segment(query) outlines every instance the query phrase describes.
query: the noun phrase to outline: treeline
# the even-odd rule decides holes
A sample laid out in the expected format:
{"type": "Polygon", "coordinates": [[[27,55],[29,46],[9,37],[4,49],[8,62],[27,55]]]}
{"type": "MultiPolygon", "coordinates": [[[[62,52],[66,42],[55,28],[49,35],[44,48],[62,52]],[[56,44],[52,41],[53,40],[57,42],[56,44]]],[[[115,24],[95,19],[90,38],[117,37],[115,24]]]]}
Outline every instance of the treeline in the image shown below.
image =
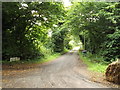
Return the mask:
{"type": "Polygon", "coordinates": [[[41,57],[39,58],[52,54],[56,52],[60,53],[65,51],[65,49],[70,49],[73,47],[68,43],[75,37],[80,41],[83,43],[84,49],[93,54],[96,54],[102,56],[107,61],[111,61],[117,59],[115,58],[120,58],[120,3],[118,2],[108,2],[110,3],[104,2],[72,2],[72,6],[66,9],[62,3],[60,2],[26,2],[22,3],[18,2],[6,2],[2,3],[2,31],[2,54],[3,60],[9,60],[10,57],[19,57],[23,60],[32,59],[32,58],[41,57]]]}
{"type": "Polygon", "coordinates": [[[18,2],[6,2],[2,3],[2,31],[2,59],[4,60],[8,60],[12,57],[20,57],[21,60],[24,60],[36,58],[38,57],[41,58],[54,53],[57,52],[59,53],[64,52],[65,49],[70,49],[71,47],[68,42],[71,41],[66,37],[70,35],[69,34],[63,26],[66,16],[66,12],[62,3],[50,2],[26,2],[22,3],[18,2]]]}
{"type": "Polygon", "coordinates": [[[66,28],[67,27],[69,26],[69,29],[71,29],[72,34],[80,39],[80,42],[81,40],[83,44],[85,49],[89,52],[93,54],[97,54],[98,55],[103,56],[106,61],[112,61],[116,59],[116,58],[120,58],[120,3],[118,2],[113,2],[109,3],[105,2],[81,2],[75,3],[74,1],[73,5],[69,11],[68,16],[68,20],[66,28]]]}

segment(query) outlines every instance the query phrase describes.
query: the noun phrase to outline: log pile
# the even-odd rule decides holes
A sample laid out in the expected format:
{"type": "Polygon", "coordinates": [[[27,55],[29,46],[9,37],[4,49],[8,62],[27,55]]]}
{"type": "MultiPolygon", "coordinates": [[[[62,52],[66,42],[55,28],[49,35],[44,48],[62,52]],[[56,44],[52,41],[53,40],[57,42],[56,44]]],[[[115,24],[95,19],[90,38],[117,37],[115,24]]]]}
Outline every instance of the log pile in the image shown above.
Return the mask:
{"type": "Polygon", "coordinates": [[[108,67],[107,67],[105,75],[106,75],[106,80],[111,81],[109,82],[113,82],[119,84],[120,84],[120,60],[118,60],[108,65],[108,67]]]}

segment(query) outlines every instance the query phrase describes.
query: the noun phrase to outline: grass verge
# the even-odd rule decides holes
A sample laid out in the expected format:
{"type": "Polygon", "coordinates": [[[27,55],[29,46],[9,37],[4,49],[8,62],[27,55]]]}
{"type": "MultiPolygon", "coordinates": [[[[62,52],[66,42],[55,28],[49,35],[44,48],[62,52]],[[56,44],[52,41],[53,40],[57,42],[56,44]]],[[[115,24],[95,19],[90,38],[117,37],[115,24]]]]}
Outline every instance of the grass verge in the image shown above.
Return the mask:
{"type": "Polygon", "coordinates": [[[59,57],[61,54],[57,53],[50,55],[40,59],[39,58],[37,59],[28,60],[16,61],[11,62],[9,61],[2,61],[2,64],[12,65],[17,64],[29,64],[33,63],[34,64],[38,64],[46,62],[51,61],[59,57]]]}
{"type": "Polygon", "coordinates": [[[51,61],[59,57],[61,54],[57,53],[58,54],[52,54],[54,55],[47,56],[44,58],[43,58],[39,61],[36,63],[42,63],[46,62],[51,61]]]}
{"type": "Polygon", "coordinates": [[[14,61],[13,62],[1,60],[1,62],[0,63],[8,65],[21,64],[40,64],[46,62],[51,61],[59,57],[59,56],[64,54],[68,52],[70,50],[65,49],[63,52],[59,53],[55,53],[50,55],[46,55],[45,57],[34,59],[28,60],[14,61]]]}
{"type": "Polygon", "coordinates": [[[108,63],[104,61],[103,62],[103,58],[101,58],[95,55],[90,54],[86,54],[85,57],[81,52],[79,54],[82,61],[83,59],[83,62],[87,65],[89,70],[97,72],[105,73],[106,67],[107,69],[108,63]]]}

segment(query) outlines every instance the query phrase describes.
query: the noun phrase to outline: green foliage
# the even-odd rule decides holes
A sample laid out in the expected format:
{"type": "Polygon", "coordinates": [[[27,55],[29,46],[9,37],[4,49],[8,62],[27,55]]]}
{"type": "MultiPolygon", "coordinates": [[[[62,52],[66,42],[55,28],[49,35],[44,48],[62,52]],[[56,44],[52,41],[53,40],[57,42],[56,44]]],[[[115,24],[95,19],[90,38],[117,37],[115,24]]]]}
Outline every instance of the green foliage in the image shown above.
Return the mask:
{"type": "Polygon", "coordinates": [[[105,44],[105,50],[103,54],[103,55],[107,61],[113,61],[117,58],[120,58],[120,53],[119,55],[120,47],[120,18],[119,20],[120,16],[120,13],[117,12],[120,12],[120,6],[119,8],[120,4],[120,3],[115,3],[113,4],[108,7],[107,8],[107,9],[110,14],[108,17],[109,20],[111,21],[112,25],[109,25],[109,28],[112,29],[113,32],[106,35],[106,40],[104,46],[105,44]]]}
{"type": "Polygon", "coordinates": [[[80,59],[82,59],[85,64],[87,64],[89,70],[97,72],[101,72],[104,73],[108,65],[108,63],[106,63],[102,57],[96,55],[90,54],[92,53],[87,53],[87,54],[85,57],[80,51],[79,56],[80,54],[80,59]]]}
{"type": "Polygon", "coordinates": [[[22,64],[26,64],[24,65],[34,63],[35,64],[39,64],[53,60],[59,57],[61,55],[58,53],[54,53],[54,54],[47,56],[43,58],[30,59],[19,61],[9,62],[11,61],[2,61],[2,64],[6,64],[11,65],[20,64],[18,65],[22,64]]]}
{"type": "Polygon", "coordinates": [[[118,2],[73,2],[71,8],[65,9],[62,3],[58,2],[5,2],[3,3],[2,12],[3,16],[2,21],[3,26],[2,27],[3,30],[2,33],[3,38],[2,39],[3,43],[2,48],[2,52],[3,60],[9,60],[10,57],[19,57],[23,60],[32,59],[38,57],[40,58],[45,57],[56,52],[61,53],[65,51],[67,49],[72,49],[72,44],[73,46],[74,42],[70,43],[72,41],[76,41],[77,43],[81,41],[83,43],[84,49],[93,54],[98,54],[102,56],[108,61],[115,60],[116,58],[120,58],[120,53],[119,55],[120,47],[119,49],[120,44],[119,39],[120,41],[120,3],[118,2]],[[48,34],[51,32],[51,35],[48,34]]]}
{"type": "MultiPolygon", "coordinates": [[[[63,30],[58,30],[57,32],[53,33],[52,37],[54,46],[53,47],[54,51],[57,52],[63,52],[64,50],[64,45],[65,31],[63,30]]],[[[58,29],[60,29],[59,27],[58,29]]]]}
{"type": "MultiPolygon", "coordinates": [[[[2,33],[3,35],[2,42],[3,40],[2,51],[3,60],[9,60],[10,57],[19,57],[23,60],[30,59],[38,57],[43,57],[47,55],[49,53],[50,55],[52,51],[50,45],[48,47],[48,44],[50,44],[50,39],[48,35],[49,29],[53,27],[53,25],[58,23],[59,21],[64,19],[65,13],[64,8],[62,3],[48,2],[40,2],[42,3],[36,2],[27,2],[23,3],[17,2],[5,2],[1,5],[3,5],[2,9],[3,19],[2,17],[3,28],[2,26],[3,31],[2,33]]],[[[51,44],[52,46],[52,43],[51,44]]]]}
{"type": "Polygon", "coordinates": [[[119,43],[120,37],[120,33],[119,35],[120,27],[120,13],[117,12],[120,12],[120,8],[119,6],[120,4],[117,2],[108,3],[106,2],[79,2],[77,3],[73,3],[73,5],[68,13],[68,20],[70,20],[66,23],[69,25],[69,28],[74,36],[79,38],[83,44],[84,48],[85,49],[91,53],[94,54],[99,54],[102,56],[104,56],[105,60],[110,61],[120,57],[119,51],[120,51],[119,47],[120,45],[120,41],[119,43]]]}
{"type": "Polygon", "coordinates": [[[107,61],[113,61],[117,58],[120,58],[120,53],[119,55],[120,49],[120,30],[115,31],[113,34],[109,34],[107,35],[108,39],[105,43],[105,45],[106,47],[104,52],[103,55],[107,61]]]}

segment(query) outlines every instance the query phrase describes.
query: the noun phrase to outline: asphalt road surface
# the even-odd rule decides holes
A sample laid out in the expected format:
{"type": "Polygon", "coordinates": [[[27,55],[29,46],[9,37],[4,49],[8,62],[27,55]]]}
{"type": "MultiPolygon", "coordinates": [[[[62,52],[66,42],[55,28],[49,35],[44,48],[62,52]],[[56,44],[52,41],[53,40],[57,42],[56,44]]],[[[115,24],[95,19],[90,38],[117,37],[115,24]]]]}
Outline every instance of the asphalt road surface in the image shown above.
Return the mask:
{"type": "Polygon", "coordinates": [[[28,73],[17,74],[19,73],[19,70],[17,70],[15,75],[3,75],[3,80],[2,87],[5,88],[107,88],[107,86],[104,86],[98,83],[97,83],[90,81],[88,77],[81,72],[84,72],[84,66],[85,66],[81,61],[80,63],[79,56],[77,54],[77,50],[73,50],[67,53],[52,61],[45,63],[41,65],[41,64],[37,66],[33,69],[28,72],[26,71],[29,69],[27,69],[24,71],[28,73]]]}

